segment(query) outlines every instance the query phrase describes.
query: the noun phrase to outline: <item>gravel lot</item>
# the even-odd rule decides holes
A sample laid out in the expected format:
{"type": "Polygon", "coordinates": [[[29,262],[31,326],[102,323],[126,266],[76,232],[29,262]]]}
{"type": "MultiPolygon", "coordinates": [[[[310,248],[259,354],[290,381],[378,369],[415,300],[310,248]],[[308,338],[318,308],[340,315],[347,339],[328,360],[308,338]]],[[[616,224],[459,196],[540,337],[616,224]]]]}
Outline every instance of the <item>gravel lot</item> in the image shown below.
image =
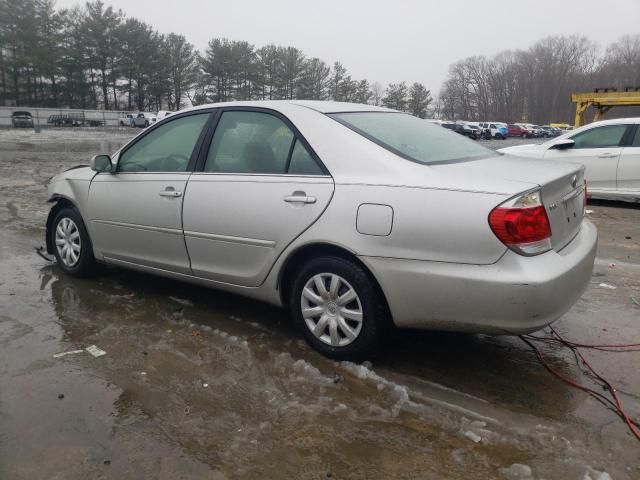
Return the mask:
{"type": "MultiPolygon", "coordinates": [[[[0,131],[0,186],[6,195],[0,205],[0,304],[0,478],[13,479],[256,479],[417,479],[609,479],[640,479],[640,446],[616,415],[584,393],[570,388],[549,374],[520,338],[397,331],[386,353],[372,365],[331,362],[312,351],[296,336],[284,311],[244,298],[120,269],[105,268],[101,275],[84,281],[67,277],[33,252],[42,242],[47,209],[45,183],[49,177],[74,164],[86,163],[91,155],[115,150],[136,132],[124,129],[111,132],[81,130],[43,131],[0,131]],[[94,344],[108,353],[96,359],[85,352],[54,359],[54,354],[83,348],[94,344]]],[[[601,237],[591,286],[575,306],[554,326],[571,340],[588,343],[640,343],[640,207],[621,203],[593,201],[589,207],[601,237]]],[[[628,413],[640,419],[640,352],[585,351],[588,361],[617,387],[628,413]]],[[[571,353],[544,346],[548,362],[568,376],[588,384],[571,353]]],[[[495,149],[524,141],[516,140],[482,142],[495,149]]]]}

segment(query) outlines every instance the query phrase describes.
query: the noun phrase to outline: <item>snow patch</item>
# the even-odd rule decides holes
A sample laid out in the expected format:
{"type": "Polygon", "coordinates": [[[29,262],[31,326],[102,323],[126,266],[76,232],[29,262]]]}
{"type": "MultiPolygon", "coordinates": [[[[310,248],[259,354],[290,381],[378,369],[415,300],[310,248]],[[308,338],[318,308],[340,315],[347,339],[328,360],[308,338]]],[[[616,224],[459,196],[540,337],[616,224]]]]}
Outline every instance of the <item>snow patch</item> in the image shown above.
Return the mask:
{"type": "Polygon", "coordinates": [[[587,467],[588,469],[583,478],[583,480],[612,480],[611,476],[606,472],[601,472],[590,467],[587,467]]]}
{"type": "Polygon", "coordinates": [[[520,464],[516,463],[507,468],[503,468],[499,470],[502,475],[508,478],[513,480],[520,479],[526,479],[531,478],[532,473],[532,469],[528,465],[520,464]]]}
{"type": "Polygon", "coordinates": [[[481,442],[482,438],[480,436],[473,432],[469,430],[464,433],[464,436],[475,443],[477,443],[481,442]]]}
{"type": "Polygon", "coordinates": [[[276,366],[293,371],[292,372],[291,377],[298,381],[309,381],[323,385],[333,384],[333,379],[321,373],[319,369],[302,359],[294,360],[290,353],[286,352],[282,352],[276,356],[275,360],[276,366]]]}
{"type": "Polygon", "coordinates": [[[187,299],[183,299],[178,297],[173,296],[169,296],[168,298],[173,301],[183,306],[188,307],[192,307],[194,306],[193,302],[187,299]]]}

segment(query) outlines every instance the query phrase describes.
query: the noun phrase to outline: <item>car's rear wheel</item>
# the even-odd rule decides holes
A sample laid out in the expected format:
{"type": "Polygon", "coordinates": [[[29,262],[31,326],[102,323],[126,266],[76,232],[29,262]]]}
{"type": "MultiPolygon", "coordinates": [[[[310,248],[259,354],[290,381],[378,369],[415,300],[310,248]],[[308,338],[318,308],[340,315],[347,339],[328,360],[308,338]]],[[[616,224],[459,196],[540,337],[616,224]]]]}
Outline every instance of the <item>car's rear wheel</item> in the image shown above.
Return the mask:
{"type": "Polygon", "coordinates": [[[80,215],[74,208],[64,207],[57,212],[52,223],[52,227],[50,233],[51,237],[51,243],[58,265],[62,268],[64,272],[74,276],[82,277],[90,274],[96,269],[96,264],[90,240],[84,223],[80,215]]]}
{"type": "Polygon", "coordinates": [[[338,257],[321,257],[311,261],[301,267],[293,279],[290,300],[290,307],[295,323],[311,346],[330,358],[345,360],[362,360],[376,353],[388,323],[385,305],[378,287],[363,268],[354,262],[338,257]]]}

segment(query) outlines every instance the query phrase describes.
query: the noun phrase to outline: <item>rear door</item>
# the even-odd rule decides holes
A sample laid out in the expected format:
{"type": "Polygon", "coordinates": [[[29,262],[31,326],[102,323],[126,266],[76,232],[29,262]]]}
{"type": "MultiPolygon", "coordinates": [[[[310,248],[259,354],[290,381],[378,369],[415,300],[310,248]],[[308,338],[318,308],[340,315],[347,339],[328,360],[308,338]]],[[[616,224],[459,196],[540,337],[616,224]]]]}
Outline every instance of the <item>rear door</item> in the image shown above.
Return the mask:
{"type": "Polygon", "coordinates": [[[629,138],[630,140],[622,150],[618,164],[617,179],[617,186],[620,193],[636,196],[640,199],[640,125],[634,125],[632,131],[629,132],[629,138]]]}
{"type": "Polygon", "coordinates": [[[188,178],[195,164],[198,142],[204,138],[203,131],[211,114],[204,112],[195,112],[188,115],[178,117],[145,132],[119,154],[116,173],[97,173],[91,184],[89,194],[89,218],[94,248],[105,256],[107,260],[132,263],[182,273],[191,273],[182,230],[182,205],[188,178]]]}
{"type": "Polygon", "coordinates": [[[584,164],[586,168],[586,177],[590,189],[594,191],[615,192],[617,188],[617,174],[618,164],[622,148],[622,141],[628,126],[624,124],[617,124],[613,125],[602,125],[578,133],[570,137],[575,143],[572,148],[564,149],[550,149],[545,152],[544,159],[555,159],[584,164]]]}
{"type": "Polygon", "coordinates": [[[190,177],[183,209],[184,233],[194,275],[222,282],[245,286],[258,286],[263,282],[276,259],[286,247],[321,215],[332,197],[334,186],[332,179],[311,148],[287,119],[269,109],[228,109],[221,111],[208,149],[200,160],[199,170],[190,177]]]}

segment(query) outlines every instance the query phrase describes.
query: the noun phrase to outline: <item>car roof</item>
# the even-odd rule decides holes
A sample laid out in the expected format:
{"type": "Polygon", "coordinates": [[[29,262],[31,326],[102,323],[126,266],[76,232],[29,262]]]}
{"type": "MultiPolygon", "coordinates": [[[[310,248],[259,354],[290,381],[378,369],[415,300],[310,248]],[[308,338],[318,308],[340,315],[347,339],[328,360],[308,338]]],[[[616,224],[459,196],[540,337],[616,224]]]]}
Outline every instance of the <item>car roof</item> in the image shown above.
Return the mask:
{"type": "Polygon", "coordinates": [[[602,125],[613,125],[629,123],[634,123],[632,124],[640,123],[640,117],[631,117],[627,118],[618,118],[599,121],[591,123],[587,125],[595,125],[593,124],[602,125]]]}
{"type": "Polygon", "coordinates": [[[195,110],[208,108],[240,106],[245,107],[255,107],[270,108],[278,111],[286,106],[295,105],[311,109],[321,113],[326,113],[367,112],[398,112],[396,110],[364,104],[344,102],[307,100],[262,100],[258,101],[242,101],[226,102],[207,104],[194,107],[187,110],[195,110]]]}

